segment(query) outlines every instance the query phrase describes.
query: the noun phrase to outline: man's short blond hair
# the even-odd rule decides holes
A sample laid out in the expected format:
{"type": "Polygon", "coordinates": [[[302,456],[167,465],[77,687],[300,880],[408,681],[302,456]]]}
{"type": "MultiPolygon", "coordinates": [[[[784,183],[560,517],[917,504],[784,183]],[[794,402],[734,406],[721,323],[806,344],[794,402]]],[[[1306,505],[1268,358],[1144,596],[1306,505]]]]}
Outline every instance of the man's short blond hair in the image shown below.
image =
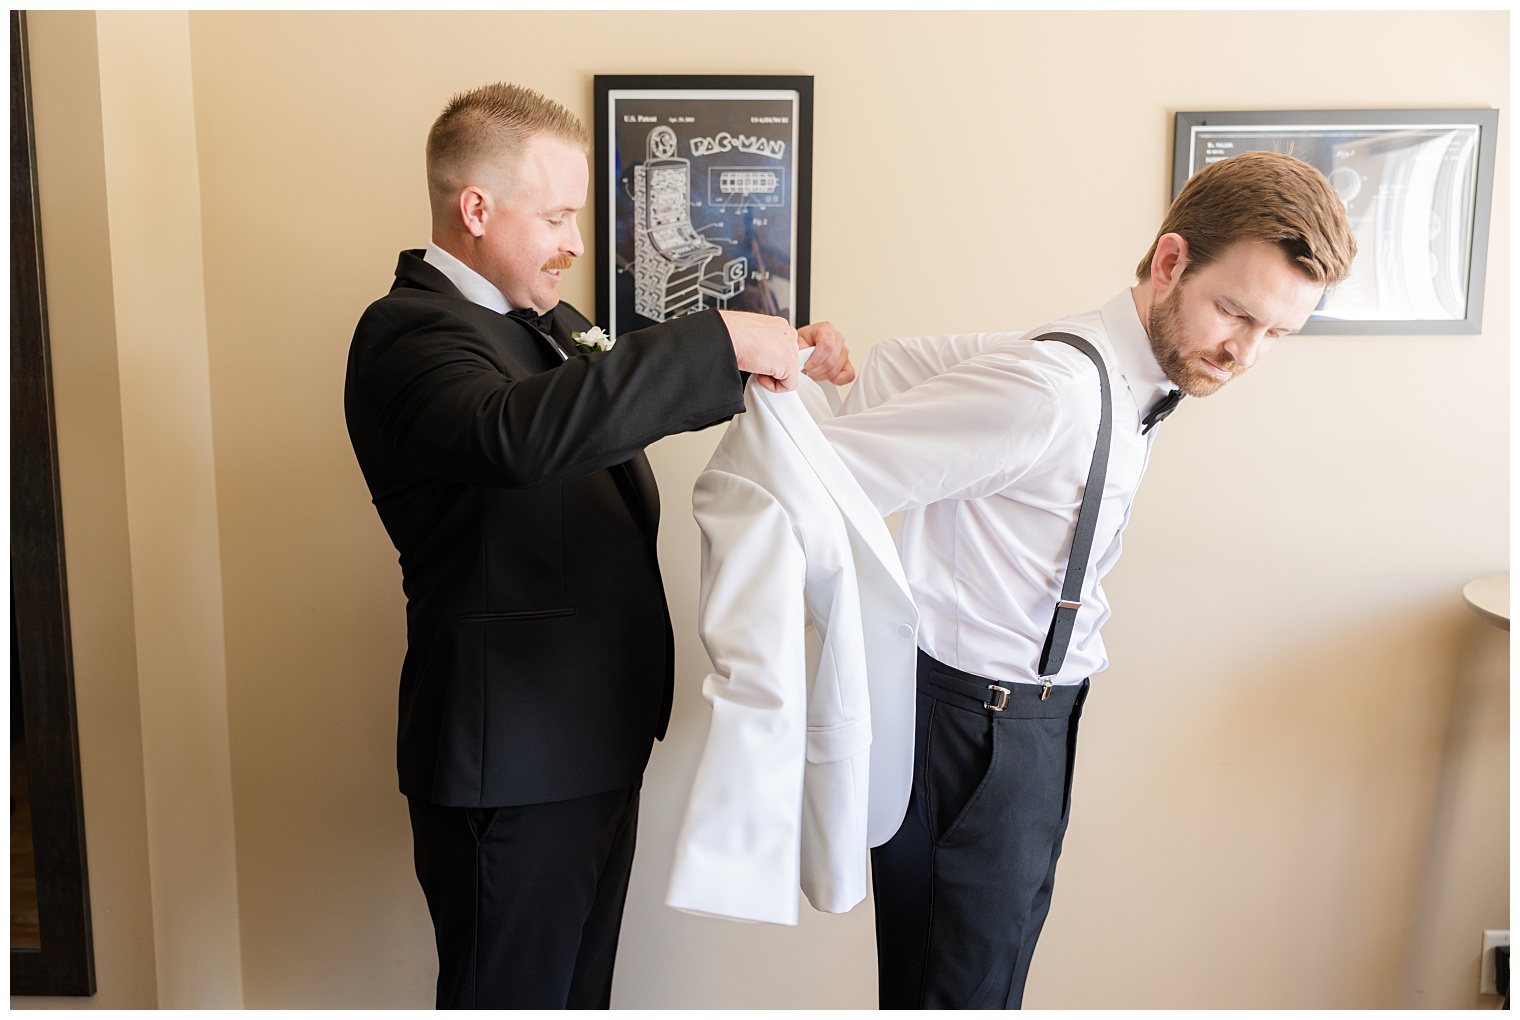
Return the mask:
{"type": "Polygon", "coordinates": [[[580,121],[566,108],[531,89],[507,83],[492,83],[453,96],[432,126],[426,142],[426,172],[431,203],[435,214],[449,211],[461,190],[472,184],[481,184],[486,173],[500,181],[503,173],[509,176],[531,139],[547,134],[588,151],[591,139],[580,121]]]}
{"type": "Polygon", "coordinates": [[[1209,165],[1189,179],[1173,203],[1151,247],[1136,269],[1140,280],[1148,278],[1160,236],[1176,232],[1188,243],[1188,264],[1183,274],[1210,263],[1239,241],[1275,242],[1289,259],[1312,281],[1327,288],[1346,277],[1358,249],[1343,204],[1324,175],[1313,166],[1289,155],[1264,151],[1243,153],[1209,165]]]}

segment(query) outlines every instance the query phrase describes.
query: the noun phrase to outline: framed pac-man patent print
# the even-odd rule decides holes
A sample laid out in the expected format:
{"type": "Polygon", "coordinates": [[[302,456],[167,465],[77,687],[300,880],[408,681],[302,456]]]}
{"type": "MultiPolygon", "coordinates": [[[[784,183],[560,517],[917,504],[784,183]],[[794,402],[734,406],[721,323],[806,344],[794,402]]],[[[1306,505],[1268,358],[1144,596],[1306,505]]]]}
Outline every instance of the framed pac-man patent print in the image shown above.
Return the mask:
{"type": "Polygon", "coordinates": [[[1346,209],[1359,249],[1349,276],[1327,292],[1303,333],[1420,334],[1478,333],[1481,329],[1498,114],[1493,108],[1430,110],[1178,112],[1176,122],[1172,193],[1175,198],[1189,177],[1207,165],[1243,152],[1268,150],[1294,155],[1323,171],[1346,209]]]}
{"type": "Polygon", "coordinates": [[[782,316],[796,326],[808,324],[813,84],[810,76],[600,76],[596,76],[594,141],[598,319],[615,336],[676,317],[712,309],[740,310],[782,316]]]}

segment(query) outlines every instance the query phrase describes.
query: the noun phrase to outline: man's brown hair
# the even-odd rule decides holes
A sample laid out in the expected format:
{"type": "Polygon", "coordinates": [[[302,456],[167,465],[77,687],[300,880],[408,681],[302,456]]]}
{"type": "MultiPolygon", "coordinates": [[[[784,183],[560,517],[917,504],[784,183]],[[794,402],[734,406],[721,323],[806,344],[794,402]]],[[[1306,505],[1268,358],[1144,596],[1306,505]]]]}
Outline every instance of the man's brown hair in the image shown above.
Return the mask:
{"type": "Polygon", "coordinates": [[[426,144],[426,171],[431,204],[436,213],[448,209],[464,187],[481,181],[474,179],[488,163],[498,172],[511,172],[530,140],[545,133],[588,151],[591,139],[581,123],[570,111],[533,90],[507,83],[493,83],[454,95],[431,127],[426,144]]]}
{"type": "Polygon", "coordinates": [[[1263,151],[1243,153],[1209,165],[1189,179],[1171,207],[1151,247],[1136,270],[1141,281],[1149,276],[1159,237],[1172,232],[1186,240],[1188,263],[1183,274],[1210,263],[1237,241],[1263,241],[1277,244],[1288,258],[1311,280],[1327,288],[1346,277],[1356,253],[1356,244],[1343,204],[1324,175],[1310,164],[1284,154],[1263,151]]]}

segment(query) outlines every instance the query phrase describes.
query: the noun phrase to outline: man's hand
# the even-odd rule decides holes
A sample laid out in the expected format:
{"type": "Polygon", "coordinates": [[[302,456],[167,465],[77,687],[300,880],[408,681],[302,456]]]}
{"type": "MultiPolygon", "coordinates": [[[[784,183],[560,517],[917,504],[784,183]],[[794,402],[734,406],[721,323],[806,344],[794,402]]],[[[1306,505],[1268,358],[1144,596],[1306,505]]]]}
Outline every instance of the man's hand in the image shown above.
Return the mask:
{"type": "Polygon", "coordinates": [[[799,347],[814,347],[814,352],[805,366],[804,371],[810,378],[842,385],[853,381],[856,376],[843,335],[832,323],[826,321],[802,327],[798,332],[799,347]]]}
{"type": "Polygon", "coordinates": [[[739,369],[753,374],[762,386],[777,392],[795,389],[797,382],[797,352],[800,346],[797,331],[783,318],[747,312],[723,310],[719,312],[730,335],[739,369]]]}

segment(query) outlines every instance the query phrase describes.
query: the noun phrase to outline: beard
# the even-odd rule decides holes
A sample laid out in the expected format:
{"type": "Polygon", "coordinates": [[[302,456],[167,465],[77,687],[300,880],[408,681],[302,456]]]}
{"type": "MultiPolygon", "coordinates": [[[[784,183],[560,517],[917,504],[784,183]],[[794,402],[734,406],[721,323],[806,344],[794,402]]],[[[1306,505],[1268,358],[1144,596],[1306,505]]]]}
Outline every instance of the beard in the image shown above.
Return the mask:
{"type": "Polygon", "coordinates": [[[549,260],[543,267],[543,271],[564,270],[571,268],[573,261],[573,257],[563,254],[558,254],[549,260]]]}
{"type": "Polygon", "coordinates": [[[1190,337],[1182,316],[1181,301],[1183,287],[1179,285],[1164,299],[1152,307],[1147,327],[1149,341],[1153,353],[1168,379],[1189,397],[1205,397],[1218,391],[1230,379],[1220,379],[1201,365],[1205,358],[1220,368],[1232,372],[1231,379],[1245,372],[1229,352],[1223,350],[1190,352],[1190,337]]]}

